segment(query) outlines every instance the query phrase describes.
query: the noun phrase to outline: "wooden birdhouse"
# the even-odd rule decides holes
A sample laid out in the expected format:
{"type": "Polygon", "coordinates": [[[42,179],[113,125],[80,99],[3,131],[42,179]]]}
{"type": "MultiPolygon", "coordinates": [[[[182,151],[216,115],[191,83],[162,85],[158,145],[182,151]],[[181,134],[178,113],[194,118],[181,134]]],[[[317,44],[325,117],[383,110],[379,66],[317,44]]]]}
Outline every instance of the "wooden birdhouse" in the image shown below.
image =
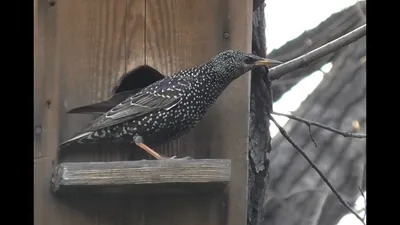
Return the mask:
{"type": "Polygon", "coordinates": [[[145,153],[128,144],[108,144],[85,146],[72,149],[60,154],[57,144],[71,137],[89,124],[98,114],[76,114],[68,113],[72,109],[109,100],[114,94],[126,91],[126,87],[121,82],[130,73],[129,83],[140,89],[161,77],[147,71],[155,70],[166,76],[183,69],[205,62],[218,53],[228,49],[234,49],[251,52],[251,35],[252,1],[230,0],[209,0],[199,1],[177,0],[76,0],[62,1],[34,0],[35,64],[35,146],[34,150],[35,198],[35,225],[86,225],[95,224],[196,225],[245,224],[247,213],[247,159],[249,104],[249,76],[243,76],[232,83],[212,107],[198,126],[185,136],[162,146],[157,147],[157,151],[168,156],[192,156],[193,160],[158,161],[149,159],[145,153]]]}

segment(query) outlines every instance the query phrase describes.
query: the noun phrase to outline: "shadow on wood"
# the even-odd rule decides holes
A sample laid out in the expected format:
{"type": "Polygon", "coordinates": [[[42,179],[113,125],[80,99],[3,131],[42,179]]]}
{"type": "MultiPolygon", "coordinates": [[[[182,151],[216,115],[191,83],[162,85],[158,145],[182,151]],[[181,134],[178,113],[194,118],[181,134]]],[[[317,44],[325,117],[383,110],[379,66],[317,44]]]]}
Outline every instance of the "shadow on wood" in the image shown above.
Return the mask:
{"type": "MultiPolygon", "coordinates": [[[[163,221],[161,224],[178,224],[188,222],[187,224],[225,224],[223,221],[226,215],[225,204],[216,204],[208,199],[213,199],[217,202],[224,202],[220,193],[204,193],[196,196],[192,195],[173,194],[171,195],[161,195],[157,194],[140,196],[120,195],[110,195],[99,197],[96,195],[82,195],[77,192],[77,195],[65,196],[61,196],[56,200],[65,207],[65,211],[70,211],[80,215],[86,219],[80,220],[81,224],[86,224],[85,220],[90,221],[101,221],[106,224],[159,224],[163,221]],[[166,208],[164,204],[158,204],[162,200],[170,203],[166,208]],[[209,213],[210,211],[215,213],[209,216],[202,216],[209,213]],[[182,204],[188,207],[182,208],[182,204]],[[122,209],[132,209],[130,210],[120,210],[122,209]]],[[[70,221],[77,221],[71,218],[70,221]]]]}

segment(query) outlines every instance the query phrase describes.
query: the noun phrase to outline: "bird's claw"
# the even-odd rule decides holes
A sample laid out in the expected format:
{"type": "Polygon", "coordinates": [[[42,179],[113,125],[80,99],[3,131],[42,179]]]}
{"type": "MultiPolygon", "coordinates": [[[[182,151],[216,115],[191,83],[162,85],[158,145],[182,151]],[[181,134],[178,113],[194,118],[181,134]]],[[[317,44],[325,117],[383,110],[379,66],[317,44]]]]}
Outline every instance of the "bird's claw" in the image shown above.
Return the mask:
{"type": "Polygon", "coordinates": [[[184,157],[180,158],[177,157],[177,156],[173,156],[167,159],[185,160],[192,160],[193,158],[189,156],[184,157]]]}

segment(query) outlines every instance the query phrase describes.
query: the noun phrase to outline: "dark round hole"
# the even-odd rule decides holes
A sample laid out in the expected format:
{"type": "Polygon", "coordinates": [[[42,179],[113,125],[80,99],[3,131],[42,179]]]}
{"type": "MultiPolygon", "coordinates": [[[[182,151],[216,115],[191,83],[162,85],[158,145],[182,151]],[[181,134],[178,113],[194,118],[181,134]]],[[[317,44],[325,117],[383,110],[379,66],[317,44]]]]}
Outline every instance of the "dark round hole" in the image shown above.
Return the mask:
{"type": "Polygon", "coordinates": [[[144,65],[133,70],[128,72],[121,77],[118,82],[112,93],[114,94],[123,92],[135,89],[141,89],[146,87],[155,82],[164,78],[164,77],[160,72],[150,66],[144,65]]]}

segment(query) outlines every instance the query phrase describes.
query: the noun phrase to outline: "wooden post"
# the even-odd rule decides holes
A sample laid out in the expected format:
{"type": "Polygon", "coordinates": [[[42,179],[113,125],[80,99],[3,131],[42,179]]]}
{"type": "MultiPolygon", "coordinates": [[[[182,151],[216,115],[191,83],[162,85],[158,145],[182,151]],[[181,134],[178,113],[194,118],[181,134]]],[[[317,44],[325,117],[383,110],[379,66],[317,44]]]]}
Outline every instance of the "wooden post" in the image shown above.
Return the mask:
{"type": "MultiPolygon", "coordinates": [[[[252,1],[232,0],[210,0],[198,1],[176,0],[79,0],[57,1],[51,7],[47,0],[35,0],[35,183],[35,225],[78,224],[88,225],[95,224],[176,224],[241,225],[246,223],[247,193],[247,153],[249,106],[249,76],[243,76],[230,85],[218,100],[198,127],[183,138],[158,148],[161,154],[183,156],[189,155],[195,158],[231,159],[232,167],[232,176],[224,193],[143,195],[139,197],[129,196],[105,196],[70,198],[56,198],[50,194],[51,171],[58,165],[57,144],[85,127],[92,118],[86,115],[67,115],[66,111],[71,108],[103,100],[109,97],[112,86],[123,73],[143,64],[149,65],[167,75],[179,70],[204,62],[225,49],[236,49],[251,52],[251,23],[252,1]]],[[[118,148],[106,146],[97,146],[91,149],[83,148],[59,160],[63,162],[109,161],[137,159],[131,146],[122,146],[118,148]]]]}

